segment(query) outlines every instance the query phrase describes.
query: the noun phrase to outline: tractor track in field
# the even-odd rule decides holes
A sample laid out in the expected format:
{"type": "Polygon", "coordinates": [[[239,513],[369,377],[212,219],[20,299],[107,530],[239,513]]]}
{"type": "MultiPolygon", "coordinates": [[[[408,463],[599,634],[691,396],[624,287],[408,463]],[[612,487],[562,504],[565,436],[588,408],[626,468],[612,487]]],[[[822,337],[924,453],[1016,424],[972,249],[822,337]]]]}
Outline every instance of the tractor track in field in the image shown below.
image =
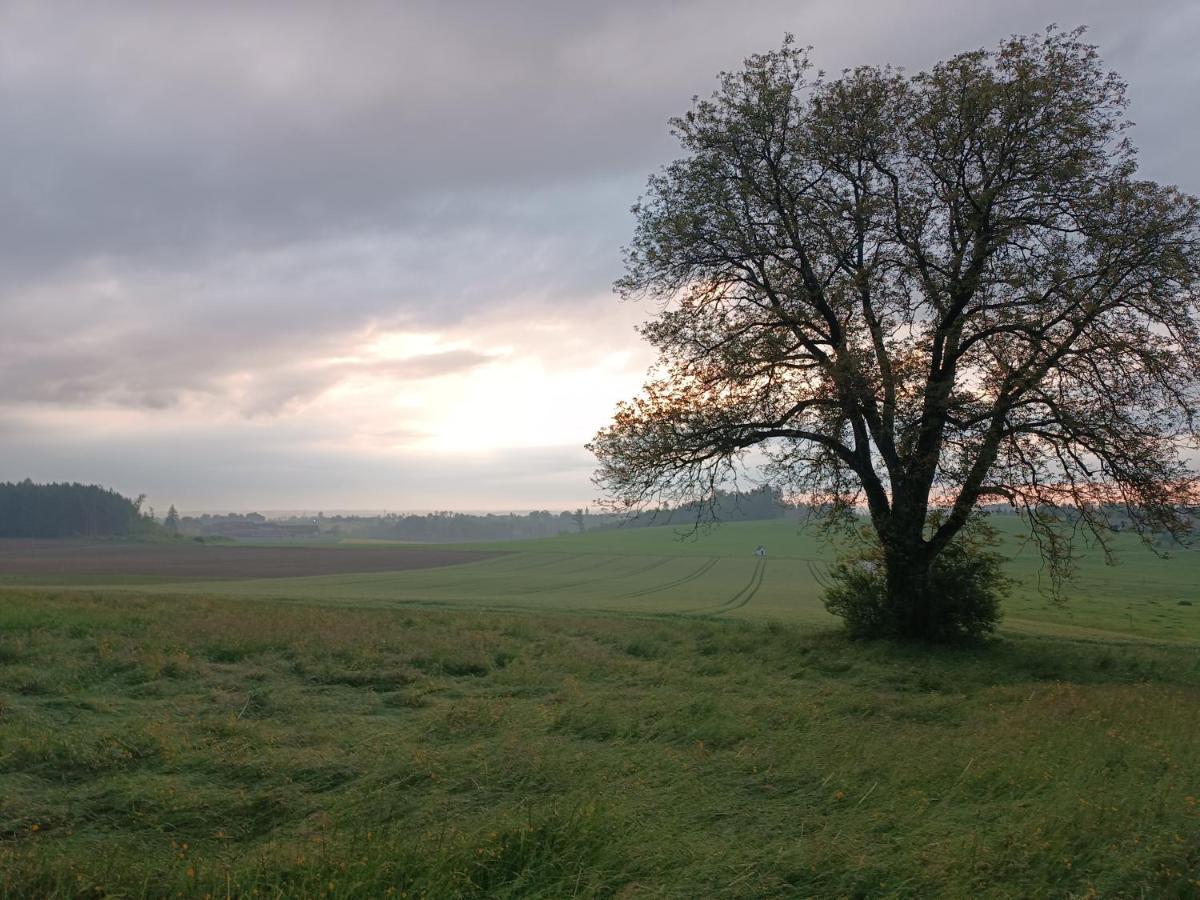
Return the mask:
{"type": "MultiPolygon", "coordinates": [[[[594,569],[601,569],[605,566],[611,563],[613,559],[618,559],[621,557],[598,557],[595,562],[579,566],[575,569],[569,569],[564,572],[559,572],[559,575],[577,575],[581,572],[588,572],[594,569]]],[[[575,556],[566,557],[567,560],[577,559],[581,557],[592,557],[594,554],[586,553],[576,553],[575,556]]],[[[539,588],[528,593],[541,593],[547,590],[553,590],[557,588],[539,588]]],[[[514,573],[517,575],[523,574],[523,570],[514,573]]]]}
{"type": "MultiPolygon", "coordinates": [[[[546,560],[537,560],[529,564],[511,568],[506,568],[499,571],[486,571],[478,578],[460,579],[453,582],[439,584],[438,587],[449,586],[454,586],[484,579],[493,580],[522,576],[528,573],[564,563],[569,563],[593,555],[589,554],[555,554],[553,558],[546,560]]],[[[567,575],[572,575],[593,568],[598,564],[590,564],[561,573],[567,575]]]]}
{"type": "Polygon", "coordinates": [[[672,557],[660,557],[654,559],[652,562],[632,571],[631,571],[615,577],[620,578],[625,578],[645,573],[661,567],[676,559],[672,557]]]}
{"type": "Polygon", "coordinates": [[[614,559],[619,559],[623,557],[605,556],[595,556],[591,554],[577,554],[567,559],[578,559],[584,557],[589,557],[596,560],[561,573],[563,575],[574,575],[584,572],[588,572],[612,563],[614,559]]]}
{"type": "Polygon", "coordinates": [[[720,561],[720,557],[711,557],[696,570],[684,576],[656,586],[620,595],[612,599],[632,599],[650,595],[684,585],[701,577],[709,571],[720,561]]]}
{"type": "MultiPolygon", "coordinates": [[[[561,574],[571,576],[610,564],[615,557],[607,556],[596,558],[595,554],[555,554],[549,559],[538,559],[526,565],[507,567],[500,571],[471,572],[468,576],[443,581],[433,586],[436,590],[453,589],[479,584],[483,582],[495,583],[503,580],[522,577],[527,573],[556,565],[587,560],[584,564],[561,574]]],[[[338,580],[337,587],[378,584],[381,577],[394,573],[380,572],[368,577],[338,580]]],[[[527,590],[522,594],[538,594],[581,586],[593,582],[595,578],[527,590]]],[[[430,587],[422,585],[417,590],[430,587]]]]}
{"type": "MultiPolygon", "coordinates": [[[[475,577],[440,583],[435,586],[438,590],[476,584],[485,581],[494,584],[504,579],[520,577],[531,571],[538,570],[566,562],[569,563],[585,557],[591,557],[593,554],[557,554],[555,558],[545,561],[537,561],[529,565],[494,573],[484,573],[482,577],[475,577]]],[[[598,567],[612,557],[603,557],[600,561],[575,568],[561,574],[572,575],[598,567]]],[[[544,593],[564,586],[560,585],[555,587],[534,589],[522,592],[524,594],[533,594],[544,593]]]]}
{"type": "MultiPolygon", "coordinates": [[[[526,572],[535,569],[540,569],[544,566],[562,562],[562,559],[541,559],[529,565],[520,565],[498,571],[488,571],[481,575],[474,569],[470,570],[470,577],[458,578],[438,584],[438,588],[449,587],[456,587],[489,578],[496,578],[511,575],[522,575],[526,572]]],[[[390,575],[405,574],[409,571],[425,571],[397,569],[393,571],[367,572],[354,572],[354,575],[363,575],[368,576],[363,578],[338,578],[337,587],[341,587],[345,584],[379,584],[380,578],[390,575]]],[[[444,569],[453,568],[461,572],[459,566],[439,566],[444,569]]],[[[483,559],[478,562],[489,562],[491,560],[483,559]]]]}
{"type": "MultiPolygon", "coordinates": [[[[494,581],[499,579],[523,575],[528,572],[571,560],[586,554],[564,555],[556,554],[554,558],[547,560],[537,560],[529,564],[504,569],[498,572],[492,571],[478,572],[473,569],[468,576],[440,582],[436,585],[436,589],[454,588],[477,583],[484,580],[494,581]]],[[[350,580],[339,579],[335,587],[350,585],[375,584],[380,583],[380,577],[399,573],[393,572],[373,573],[375,577],[368,577],[350,580]]]]}
{"type": "MultiPolygon", "coordinates": [[[[520,575],[525,573],[584,558],[595,556],[591,554],[566,554],[557,553],[548,555],[552,558],[537,560],[529,564],[515,568],[507,569],[494,573],[498,577],[503,577],[511,575],[520,575]]],[[[581,571],[587,568],[586,566],[571,571],[565,574],[572,574],[577,571],[581,571]]]]}
{"type": "MultiPolygon", "coordinates": [[[[568,583],[533,589],[523,592],[523,595],[541,594],[591,585],[605,579],[601,577],[592,577],[587,579],[568,583]]],[[[632,571],[612,576],[612,580],[626,578],[638,575],[664,565],[673,559],[667,558],[656,559],[650,563],[632,571]]],[[[567,574],[574,574],[587,569],[579,569],[567,574]]],[[[614,557],[607,557],[606,561],[611,561],[614,557]]],[[[585,568],[597,568],[595,566],[585,568]]]]}
{"type": "Polygon", "coordinates": [[[759,559],[749,582],[741,591],[723,605],[715,614],[720,614],[744,607],[748,604],[761,588],[765,575],[766,559],[759,559]]]}
{"type": "MultiPolygon", "coordinates": [[[[597,580],[596,575],[588,578],[576,581],[545,586],[522,591],[522,595],[528,595],[541,594],[574,588],[593,583],[597,580]]],[[[573,576],[583,572],[588,572],[612,563],[614,559],[622,558],[607,556],[601,558],[595,563],[577,568],[560,574],[573,576]]]]}
{"type": "Polygon", "coordinates": [[[762,586],[765,573],[766,563],[765,559],[758,559],[748,583],[730,598],[714,607],[704,607],[693,610],[685,611],[684,615],[703,616],[717,616],[746,606],[762,586]]]}

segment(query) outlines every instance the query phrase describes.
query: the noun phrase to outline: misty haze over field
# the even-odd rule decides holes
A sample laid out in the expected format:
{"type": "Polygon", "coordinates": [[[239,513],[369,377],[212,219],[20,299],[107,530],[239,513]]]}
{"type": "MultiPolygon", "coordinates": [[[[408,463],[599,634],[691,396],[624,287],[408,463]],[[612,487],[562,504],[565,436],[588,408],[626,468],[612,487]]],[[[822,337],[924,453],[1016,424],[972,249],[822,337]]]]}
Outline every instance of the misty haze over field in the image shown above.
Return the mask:
{"type": "Polygon", "coordinates": [[[1128,80],[1144,176],[1200,193],[1192,149],[1200,136],[1200,6],[1192,2],[1125,2],[788,2],[409,3],[4,4],[0,11],[0,121],[7,149],[0,185],[0,433],[5,448],[0,478],[101,482],[165,508],[562,509],[588,502],[593,461],[582,446],[622,399],[635,394],[651,358],[632,326],[650,313],[610,294],[633,223],[628,211],[650,173],[676,155],[665,122],[750,53],[774,48],[789,30],[829,72],[862,63],[896,63],[912,70],[1011,33],[1087,24],[1108,65],[1128,80]]]}

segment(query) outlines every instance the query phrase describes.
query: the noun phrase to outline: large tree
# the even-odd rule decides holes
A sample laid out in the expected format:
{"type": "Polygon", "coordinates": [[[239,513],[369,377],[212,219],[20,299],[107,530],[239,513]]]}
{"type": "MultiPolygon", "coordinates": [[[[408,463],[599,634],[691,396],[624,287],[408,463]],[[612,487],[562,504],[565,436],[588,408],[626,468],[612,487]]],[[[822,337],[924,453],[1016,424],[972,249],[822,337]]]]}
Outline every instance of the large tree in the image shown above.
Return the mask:
{"type": "Polygon", "coordinates": [[[593,441],[601,489],[628,507],[714,495],[756,448],[774,479],[840,509],[865,508],[880,544],[896,631],[916,638],[934,633],[927,586],[931,566],[959,536],[981,503],[1005,501],[1023,511],[1058,572],[1069,554],[1055,525],[1065,519],[1102,537],[1115,504],[1142,529],[1183,532],[1182,506],[1195,496],[1184,450],[1195,442],[1200,375],[1200,204],[1177,189],[1137,178],[1122,79],[1106,70],[1081,33],[1052,30],[962,54],[913,76],[891,68],[861,67],[836,78],[811,77],[807,54],[791,41],[720,77],[718,91],[672,123],[684,155],[652,178],[639,204],[620,294],[659,300],[659,313],[641,331],[660,354],[652,380],[593,441]]]}

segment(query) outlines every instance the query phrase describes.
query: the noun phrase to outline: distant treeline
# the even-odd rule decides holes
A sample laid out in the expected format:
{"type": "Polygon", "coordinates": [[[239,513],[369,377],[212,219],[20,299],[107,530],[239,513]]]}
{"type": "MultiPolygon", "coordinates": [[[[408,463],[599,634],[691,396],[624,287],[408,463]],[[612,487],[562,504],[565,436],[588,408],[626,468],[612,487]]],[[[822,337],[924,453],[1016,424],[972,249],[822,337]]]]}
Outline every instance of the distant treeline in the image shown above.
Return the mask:
{"type": "Polygon", "coordinates": [[[797,507],[787,502],[779,490],[770,486],[763,486],[744,493],[719,491],[708,502],[699,502],[645,511],[632,518],[621,517],[616,523],[622,527],[653,526],[670,524],[688,526],[700,520],[714,519],[720,522],[778,519],[796,511],[797,507]]]}
{"type": "MultiPolygon", "coordinates": [[[[322,534],[335,534],[345,537],[373,538],[425,542],[446,542],[525,539],[620,527],[644,527],[669,524],[687,526],[694,523],[703,510],[698,504],[647,511],[633,518],[583,509],[555,513],[544,510],[520,514],[470,514],[445,511],[425,514],[366,516],[323,516],[302,521],[316,524],[322,534]]],[[[793,510],[775,489],[765,487],[744,494],[720,493],[712,504],[719,521],[761,520],[781,518],[793,510]]],[[[299,519],[285,521],[299,523],[299,519]]]]}
{"type": "Polygon", "coordinates": [[[375,517],[345,516],[323,516],[316,520],[322,533],[332,533],[347,537],[387,539],[420,542],[445,542],[501,540],[547,537],[595,526],[600,517],[581,511],[577,513],[536,511],[525,514],[468,514],[445,511],[418,515],[389,514],[375,517]]]}
{"type": "Polygon", "coordinates": [[[154,522],[140,510],[143,497],[131,500],[114,491],[99,486],[76,483],[37,484],[27,479],[18,483],[0,483],[0,537],[54,538],[67,537],[129,537],[155,530],[154,522]]]}

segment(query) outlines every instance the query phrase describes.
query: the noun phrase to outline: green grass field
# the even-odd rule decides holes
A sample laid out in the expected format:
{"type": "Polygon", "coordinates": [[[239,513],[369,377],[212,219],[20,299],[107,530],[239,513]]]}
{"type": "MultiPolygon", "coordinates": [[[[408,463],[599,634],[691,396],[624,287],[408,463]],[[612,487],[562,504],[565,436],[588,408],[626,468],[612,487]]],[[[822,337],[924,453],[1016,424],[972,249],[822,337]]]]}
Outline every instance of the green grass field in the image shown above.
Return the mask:
{"type": "Polygon", "coordinates": [[[1018,582],[1000,637],[981,647],[937,650],[844,640],[820,605],[818,574],[827,554],[814,538],[777,523],[726,526],[696,541],[679,542],[669,529],[599,533],[503,547],[494,559],[446,568],[297,579],[0,587],[0,898],[31,897],[1200,897],[1200,553],[1161,560],[1124,538],[1113,569],[1086,558],[1071,602],[1058,607],[1036,591],[1036,560],[1021,552],[1011,565],[1018,582]],[[751,554],[759,542],[771,553],[761,568],[751,554]]]}
{"type": "MultiPolygon", "coordinates": [[[[150,591],[337,603],[571,611],[587,613],[724,617],[800,623],[826,627],[837,624],[823,609],[820,578],[832,554],[813,531],[782,522],[728,524],[682,540],[679,530],[667,527],[605,531],[534,541],[453,546],[503,551],[500,557],[467,565],[401,572],[146,585],[150,591]],[[759,566],[752,552],[760,543],[769,549],[765,565],[759,566]]],[[[1099,550],[1084,552],[1066,604],[1050,598],[1035,548],[1021,544],[1016,520],[998,518],[1016,585],[1005,607],[1004,628],[1026,633],[1200,641],[1200,551],[1179,550],[1163,560],[1130,534],[1115,536],[1117,565],[1106,565],[1099,550]]]]}

